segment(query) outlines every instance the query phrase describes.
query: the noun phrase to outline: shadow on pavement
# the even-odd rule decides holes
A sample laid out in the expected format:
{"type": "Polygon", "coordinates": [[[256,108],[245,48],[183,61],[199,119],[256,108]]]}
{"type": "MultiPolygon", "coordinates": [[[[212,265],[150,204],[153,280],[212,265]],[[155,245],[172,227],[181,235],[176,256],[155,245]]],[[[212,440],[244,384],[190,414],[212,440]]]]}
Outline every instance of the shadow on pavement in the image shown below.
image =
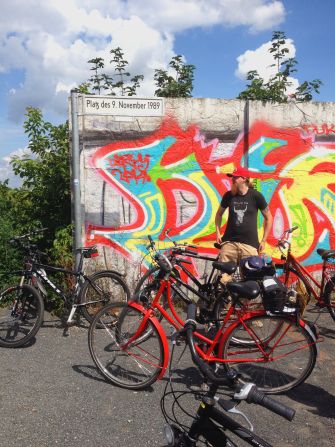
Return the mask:
{"type": "Polygon", "coordinates": [[[312,413],[322,417],[331,418],[335,418],[335,396],[329,393],[325,390],[317,386],[307,383],[303,383],[303,384],[287,393],[287,397],[308,407],[314,407],[309,410],[312,413]]]}
{"type": "MultiPolygon", "coordinates": [[[[73,365],[72,367],[74,371],[92,380],[108,384],[111,386],[117,387],[118,386],[110,382],[102,376],[99,373],[95,367],[90,365],[73,365]]],[[[153,392],[154,390],[152,386],[148,387],[143,390],[134,390],[139,392],[143,391],[147,393],[149,392],[153,392]]]]}

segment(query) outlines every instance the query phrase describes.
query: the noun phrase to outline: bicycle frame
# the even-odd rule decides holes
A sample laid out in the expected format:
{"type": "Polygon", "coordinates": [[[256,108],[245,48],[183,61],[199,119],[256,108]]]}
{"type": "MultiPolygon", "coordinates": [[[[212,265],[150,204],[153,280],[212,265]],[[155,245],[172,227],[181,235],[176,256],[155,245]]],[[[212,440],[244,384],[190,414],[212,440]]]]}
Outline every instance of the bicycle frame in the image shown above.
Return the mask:
{"type": "MultiPolygon", "coordinates": [[[[225,434],[220,430],[220,426],[224,430],[230,431],[248,444],[252,445],[256,445],[260,447],[272,447],[271,445],[248,429],[241,425],[223,412],[215,407],[215,400],[212,398],[204,398],[199,406],[196,417],[188,433],[188,437],[190,440],[190,446],[193,445],[191,440],[196,439],[201,435],[206,433],[210,435],[211,441],[216,443],[213,445],[223,445],[225,434]]],[[[232,445],[236,445],[234,442],[232,445]]]]}
{"type": "Polygon", "coordinates": [[[290,247],[287,252],[286,259],[284,263],[277,263],[276,266],[282,268],[285,276],[285,284],[287,284],[289,276],[290,268],[291,268],[297,272],[306,279],[306,276],[308,280],[304,282],[308,293],[312,295],[322,308],[326,306],[326,305],[323,299],[323,293],[326,285],[329,280],[331,280],[331,277],[327,271],[327,261],[323,261],[322,267],[321,282],[315,279],[311,274],[295,257],[291,252],[290,247]],[[314,285],[312,287],[311,281],[314,285]]]}
{"type": "Polygon", "coordinates": [[[66,303],[71,303],[72,304],[70,312],[67,320],[67,324],[70,324],[73,320],[74,315],[77,309],[91,304],[97,303],[99,301],[89,301],[82,303],[79,302],[81,287],[81,283],[88,281],[95,291],[99,292],[99,290],[88,275],[84,274],[82,270],[74,271],[51,265],[33,262],[30,270],[22,270],[10,273],[15,274],[20,274],[21,276],[20,285],[22,286],[27,277],[31,278],[33,277],[37,278],[38,283],[38,288],[41,289],[42,284],[46,284],[66,303]],[[70,275],[76,278],[76,282],[70,295],[68,295],[56,284],[40,270],[45,270],[45,272],[61,273],[70,275]]]}
{"type": "MultiPolygon", "coordinates": [[[[256,360],[256,362],[263,362],[274,361],[281,357],[272,357],[273,352],[289,330],[289,326],[278,339],[268,352],[263,348],[262,343],[253,330],[243,322],[255,316],[261,316],[266,314],[264,310],[256,310],[239,312],[233,304],[229,309],[220,328],[212,340],[199,332],[194,332],[194,336],[199,340],[200,345],[205,344],[207,349],[203,349],[197,344],[196,348],[201,358],[207,362],[226,363],[242,363],[255,362],[255,359],[246,358],[238,359],[234,358],[230,359],[224,359],[215,355],[214,351],[217,346],[220,353],[226,341],[237,325],[242,324],[255,343],[255,352],[260,351],[265,359],[261,358],[256,360]],[[234,322],[229,322],[233,313],[237,318],[234,322]]],[[[181,292],[167,279],[162,279],[156,295],[148,309],[134,301],[128,302],[128,306],[133,307],[138,310],[143,314],[143,318],[139,326],[136,331],[122,347],[122,350],[127,352],[127,348],[141,335],[144,330],[149,319],[154,323],[162,340],[164,356],[163,364],[158,379],[162,378],[168,365],[169,353],[169,347],[167,337],[163,328],[154,314],[157,309],[168,322],[178,331],[184,326],[184,322],[176,312],[172,303],[171,288],[177,293],[181,292]],[[169,310],[172,312],[172,318],[159,302],[160,298],[166,292],[169,310]]],[[[279,324],[277,328],[271,336],[272,340],[277,334],[280,329],[279,324]]],[[[305,327],[305,323],[301,320],[298,321],[301,326],[305,327]]],[[[188,302],[192,302],[187,296],[184,300],[188,302]]],[[[188,287],[191,287],[179,280],[177,281],[188,287]]],[[[306,348],[304,345],[298,349],[306,348]]]]}

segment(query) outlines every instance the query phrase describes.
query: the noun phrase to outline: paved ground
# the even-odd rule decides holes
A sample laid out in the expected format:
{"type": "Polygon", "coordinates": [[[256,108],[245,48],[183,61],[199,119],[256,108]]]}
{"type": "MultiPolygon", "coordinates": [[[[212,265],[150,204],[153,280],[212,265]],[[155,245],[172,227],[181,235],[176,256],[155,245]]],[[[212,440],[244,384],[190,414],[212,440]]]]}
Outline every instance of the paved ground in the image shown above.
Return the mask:
{"type": "MultiPolygon", "coordinates": [[[[155,384],[150,390],[143,392],[133,392],[115,387],[105,381],[97,372],[91,360],[87,345],[87,327],[71,327],[69,337],[64,337],[59,321],[47,315],[45,323],[30,346],[17,350],[1,349],[0,383],[1,387],[0,445],[8,447],[51,447],[55,446],[86,447],[117,447],[165,446],[162,430],[164,422],[161,415],[159,402],[166,380],[155,384]]],[[[286,447],[333,446],[335,437],[335,324],[327,314],[323,314],[318,322],[325,341],[320,344],[320,354],[317,366],[308,381],[287,396],[280,396],[279,399],[297,410],[295,420],[291,423],[255,406],[243,406],[255,427],[255,431],[275,446],[286,447]]],[[[194,372],[189,364],[189,370],[179,370],[178,381],[182,381],[194,372]]]]}

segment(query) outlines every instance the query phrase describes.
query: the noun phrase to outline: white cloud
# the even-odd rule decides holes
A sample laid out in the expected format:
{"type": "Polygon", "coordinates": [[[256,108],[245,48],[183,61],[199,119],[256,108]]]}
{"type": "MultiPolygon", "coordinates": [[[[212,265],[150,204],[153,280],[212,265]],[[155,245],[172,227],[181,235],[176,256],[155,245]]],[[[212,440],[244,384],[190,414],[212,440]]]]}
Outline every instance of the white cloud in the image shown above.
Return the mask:
{"type": "MultiPolygon", "coordinates": [[[[245,79],[248,72],[256,69],[258,73],[266,82],[278,72],[278,67],[275,60],[269,50],[271,46],[271,41],[270,41],[263,44],[255,50],[248,50],[237,58],[238,66],[235,73],[238,78],[245,79]]],[[[292,39],[286,39],[286,43],[285,47],[289,50],[283,60],[284,61],[290,58],[294,58],[296,54],[296,49],[292,39]]],[[[291,84],[287,91],[288,94],[293,93],[299,85],[299,81],[295,78],[289,76],[288,80],[291,84]]]]}
{"type": "Polygon", "coordinates": [[[22,183],[22,179],[14,174],[11,164],[11,161],[14,156],[20,158],[27,155],[32,154],[28,148],[19,148],[12,152],[8,155],[0,159],[0,181],[4,181],[8,179],[9,181],[9,186],[14,188],[15,187],[19,187],[22,183]]]}
{"type": "Polygon", "coordinates": [[[110,60],[109,49],[119,46],[124,50],[126,59],[130,62],[129,69],[132,74],[142,74],[146,77],[139,95],[152,95],[154,91],[153,78],[154,68],[165,67],[174,54],[174,39],[175,33],[196,27],[207,27],[215,25],[230,26],[247,26],[252,32],[272,28],[284,20],[285,14],[283,2],[274,0],[140,0],[47,0],[12,0],[2,4],[0,19],[0,73],[11,73],[12,69],[23,70],[24,78],[22,85],[12,85],[12,94],[8,95],[9,115],[12,120],[17,121],[22,118],[26,106],[39,107],[52,113],[65,114],[69,88],[86,80],[89,76],[88,59],[98,56],[104,57],[106,61],[110,60]]]}

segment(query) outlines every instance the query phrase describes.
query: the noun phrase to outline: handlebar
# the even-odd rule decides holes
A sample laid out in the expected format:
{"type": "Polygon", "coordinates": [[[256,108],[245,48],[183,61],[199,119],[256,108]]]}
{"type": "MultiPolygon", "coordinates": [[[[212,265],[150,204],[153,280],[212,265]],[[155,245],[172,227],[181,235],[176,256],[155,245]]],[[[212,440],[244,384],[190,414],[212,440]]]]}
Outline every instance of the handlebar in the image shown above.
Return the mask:
{"type": "Polygon", "coordinates": [[[12,238],[11,238],[9,242],[11,243],[20,242],[21,240],[28,239],[32,236],[45,232],[48,228],[40,228],[42,229],[37,229],[30,232],[22,235],[20,236],[15,236],[12,238]]]}
{"type": "Polygon", "coordinates": [[[171,253],[172,252],[176,254],[184,254],[189,255],[195,257],[198,255],[197,251],[193,250],[191,250],[183,246],[176,246],[171,249],[171,253]]]}
{"type": "Polygon", "coordinates": [[[184,325],[184,329],[186,332],[187,341],[190,349],[193,360],[205,377],[215,384],[220,385],[228,385],[233,386],[239,390],[234,395],[234,399],[239,400],[245,400],[249,403],[258,404],[283,417],[290,421],[292,420],[295,414],[295,410],[273,399],[262,392],[253,383],[246,383],[239,389],[240,385],[237,385],[237,373],[233,371],[229,376],[227,372],[226,377],[218,377],[212,369],[199,356],[196,350],[193,338],[193,333],[196,328],[196,323],[195,319],[196,313],[196,305],[193,303],[189,303],[187,311],[187,318],[184,325]]]}
{"type": "MultiPolygon", "coordinates": [[[[260,405],[281,416],[290,421],[294,418],[295,410],[276,400],[266,395],[260,391],[258,389],[255,385],[252,385],[246,399],[247,403],[252,403],[260,405]]],[[[235,393],[234,397],[237,398],[237,396],[235,393]]]]}
{"type": "Polygon", "coordinates": [[[283,253],[282,249],[285,249],[287,245],[289,248],[291,244],[287,239],[288,235],[292,233],[299,228],[298,226],[294,226],[290,228],[289,228],[283,232],[278,241],[277,245],[281,252],[283,253]]]}

